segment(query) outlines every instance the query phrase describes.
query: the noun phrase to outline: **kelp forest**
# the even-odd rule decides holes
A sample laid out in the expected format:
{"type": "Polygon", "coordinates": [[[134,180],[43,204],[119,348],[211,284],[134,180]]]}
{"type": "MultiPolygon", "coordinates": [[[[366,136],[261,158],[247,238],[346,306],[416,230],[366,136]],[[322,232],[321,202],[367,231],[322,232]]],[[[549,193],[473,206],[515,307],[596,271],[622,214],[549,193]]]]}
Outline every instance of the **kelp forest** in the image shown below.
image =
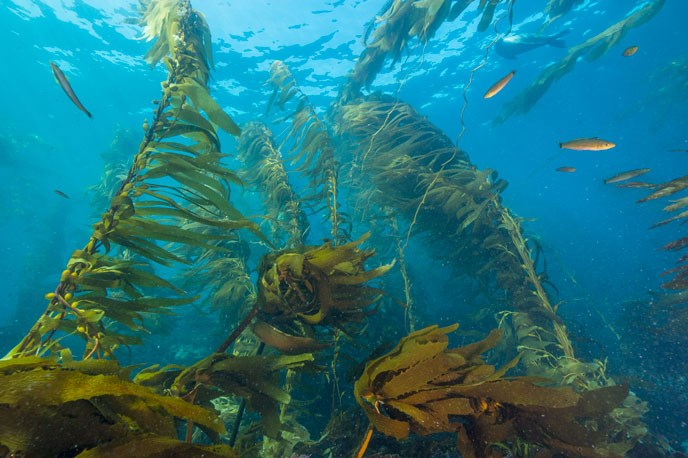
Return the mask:
{"type": "MultiPolygon", "coordinates": [[[[369,90],[384,67],[402,65],[407,53],[421,53],[441,25],[455,20],[468,8],[478,8],[477,34],[509,33],[515,0],[392,0],[369,25],[363,50],[329,106],[315,106],[285,62],[275,61],[266,75],[264,109],[251,115],[253,120],[239,126],[211,94],[213,63],[211,32],[203,14],[185,0],[144,1],[137,22],[151,47],[144,59],[151,66],[165,67],[166,75],[136,142],[115,139],[101,183],[90,190],[99,211],[88,239],[75,248],[50,291],[26,291],[46,307],[0,362],[0,455],[11,457],[180,456],[231,457],[577,457],[670,456],[671,448],[644,416],[649,408],[625,375],[607,372],[607,354],[581,356],[559,311],[558,279],[548,276],[542,244],[522,226],[524,219],[504,205],[501,195],[508,185],[495,169],[479,169],[461,147],[468,88],[490,55],[492,43],[471,52],[483,58],[464,85],[463,107],[457,107],[458,138],[451,138],[397,94],[369,90]],[[426,309],[438,284],[426,284],[413,276],[411,251],[441,260],[441,275],[451,277],[461,295],[441,322],[426,309]],[[176,320],[189,320],[205,333],[194,340],[193,359],[153,359],[160,351],[148,350],[145,363],[132,363],[132,354],[146,348],[176,320]],[[241,188],[259,195],[261,208],[242,209],[234,193],[241,188]]],[[[546,67],[534,82],[504,107],[496,122],[529,110],[553,83],[583,59],[594,60],[606,53],[631,29],[653,18],[665,1],[657,0],[635,10],[619,23],[569,49],[565,58],[546,67]]],[[[688,276],[687,236],[663,247],[679,253],[679,266],[667,272],[663,295],[651,305],[627,304],[633,326],[643,327],[653,315],[653,334],[674,345],[686,344],[688,276]]],[[[640,201],[665,200],[667,217],[658,217],[657,226],[687,221],[688,197],[671,198],[688,187],[687,176],[654,185],[640,201]]],[[[549,0],[544,13],[548,22],[560,20],[581,0],[549,0]]]]}

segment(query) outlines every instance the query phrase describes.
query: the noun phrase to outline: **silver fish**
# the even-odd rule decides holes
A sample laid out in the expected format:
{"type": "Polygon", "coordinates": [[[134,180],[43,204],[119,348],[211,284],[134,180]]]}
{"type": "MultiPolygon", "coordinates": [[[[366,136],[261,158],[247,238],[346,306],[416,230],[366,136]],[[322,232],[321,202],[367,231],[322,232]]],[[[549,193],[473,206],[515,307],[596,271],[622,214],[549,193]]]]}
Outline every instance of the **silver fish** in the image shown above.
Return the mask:
{"type": "Polygon", "coordinates": [[[512,59],[516,57],[520,54],[528,52],[543,46],[551,46],[559,48],[563,48],[567,46],[562,37],[570,31],[564,30],[560,32],[552,35],[529,34],[515,35],[508,35],[495,43],[495,49],[498,54],[507,59],[512,59]]]}

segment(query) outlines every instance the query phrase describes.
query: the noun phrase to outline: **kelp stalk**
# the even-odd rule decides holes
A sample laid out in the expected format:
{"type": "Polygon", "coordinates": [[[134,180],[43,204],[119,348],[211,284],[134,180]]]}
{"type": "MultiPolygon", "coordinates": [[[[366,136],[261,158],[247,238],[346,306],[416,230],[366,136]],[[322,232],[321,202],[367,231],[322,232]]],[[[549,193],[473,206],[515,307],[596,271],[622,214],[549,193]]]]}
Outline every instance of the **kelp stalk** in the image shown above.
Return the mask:
{"type": "Polygon", "coordinates": [[[54,292],[45,296],[49,301],[47,309],[25,337],[5,358],[37,354],[61,347],[51,339],[57,330],[80,335],[87,340],[85,356],[112,355],[114,348],[123,343],[138,343],[130,336],[113,334],[103,326],[102,318],[107,317],[124,324],[134,331],[142,329],[134,320],[142,320],[141,312],[164,312],[166,307],[190,302],[194,298],[166,299],[144,297],[140,287],[164,287],[180,295],[183,291],[154,274],[137,268],[140,263],[119,260],[97,253],[101,248],[108,252],[113,244],[117,244],[151,261],[163,264],[188,261],[159,246],[157,241],[212,248],[206,241],[224,239],[225,235],[206,237],[190,229],[183,229],[178,222],[192,220],[202,226],[213,226],[228,230],[247,227],[258,233],[255,224],[247,221],[229,204],[228,182],[238,179],[218,163],[223,158],[215,125],[236,136],[241,131],[209,95],[207,85],[211,63],[210,33],[202,15],[191,8],[187,0],[166,0],[149,4],[141,22],[146,25],[145,37],[158,39],[146,58],[153,65],[162,59],[168,70],[168,79],[162,83],[163,92],[151,124],[144,123],[146,131],[126,178],[122,181],[84,248],[74,252],[54,292]],[[164,179],[176,180],[178,187],[170,186],[164,179]],[[112,296],[113,290],[121,292],[115,300],[112,296]],[[201,109],[209,119],[200,114],[201,109]],[[180,142],[172,141],[179,136],[180,142]]]}

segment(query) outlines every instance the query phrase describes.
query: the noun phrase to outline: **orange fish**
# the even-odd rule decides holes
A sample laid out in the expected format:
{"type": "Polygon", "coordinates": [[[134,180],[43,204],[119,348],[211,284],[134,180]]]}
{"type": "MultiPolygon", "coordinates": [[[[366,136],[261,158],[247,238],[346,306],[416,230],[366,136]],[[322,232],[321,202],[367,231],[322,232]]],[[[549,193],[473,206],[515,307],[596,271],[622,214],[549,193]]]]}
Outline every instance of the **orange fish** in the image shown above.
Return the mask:
{"type": "Polygon", "coordinates": [[[485,94],[484,96],[485,100],[494,96],[502,90],[509,82],[513,77],[517,71],[514,70],[491,86],[485,94]]]}
{"type": "Polygon", "coordinates": [[[577,169],[574,167],[567,166],[563,166],[556,169],[557,172],[571,173],[576,172],[577,169]]]}
{"type": "Polygon", "coordinates": [[[607,150],[615,147],[617,145],[612,142],[595,137],[591,138],[585,138],[577,139],[565,142],[559,143],[560,148],[583,151],[585,150],[594,151],[607,150]]]}
{"type": "Polygon", "coordinates": [[[629,57],[633,55],[638,51],[639,47],[637,46],[630,46],[623,51],[622,55],[626,57],[629,57]]]}

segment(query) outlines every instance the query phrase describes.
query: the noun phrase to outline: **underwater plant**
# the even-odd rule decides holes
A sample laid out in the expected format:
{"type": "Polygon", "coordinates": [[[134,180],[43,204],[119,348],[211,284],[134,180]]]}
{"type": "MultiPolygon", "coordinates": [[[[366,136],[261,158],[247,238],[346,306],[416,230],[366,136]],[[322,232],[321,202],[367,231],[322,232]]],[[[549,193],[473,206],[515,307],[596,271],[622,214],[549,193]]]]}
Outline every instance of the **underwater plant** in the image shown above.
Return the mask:
{"type": "Polygon", "coordinates": [[[0,382],[4,388],[0,394],[0,452],[7,456],[113,456],[117,454],[127,456],[187,456],[234,457],[238,455],[225,445],[204,446],[178,442],[174,419],[183,419],[199,426],[213,438],[224,431],[224,425],[212,412],[177,398],[154,393],[147,388],[129,380],[130,369],[121,368],[116,362],[103,360],[73,361],[63,352],[62,363],[31,356],[0,361],[0,382]]]}
{"type": "Polygon", "coordinates": [[[210,96],[206,85],[212,60],[208,53],[209,30],[203,17],[189,7],[188,2],[165,1],[150,3],[146,9],[141,23],[145,26],[144,34],[148,39],[159,38],[146,57],[152,65],[163,59],[169,72],[153,121],[149,124],[126,178],[122,181],[84,248],[73,253],[55,291],[47,294],[48,308],[22,341],[5,358],[59,351],[61,345],[52,338],[57,331],[78,335],[86,340],[85,358],[102,354],[114,357],[113,351],[120,345],[139,343],[139,338],[116,331],[112,325],[106,328],[104,319],[112,320],[134,332],[143,330],[142,313],[166,313],[167,307],[188,303],[194,299],[189,297],[171,298],[145,296],[141,289],[149,287],[163,288],[179,295],[182,290],[156,275],[143,269],[139,262],[107,256],[113,245],[120,246],[151,262],[167,265],[173,262],[189,263],[170,247],[161,247],[158,242],[195,246],[208,249],[219,248],[210,244],[208,240],[223,240],[233,235],[208,235],[192,228],[182,228],[180,222],[193,221],[202,227],[209,226],[230,230],[248,228],[259,234],[256,224],[243,218],[229,202],[229,182],[239,179],[219,163],[223,156],[214,124],[237,136],[240,130],[210,96]]]}
{"type": "MultiPolygon", "coordinates": [[[[263,204],[266,208],[270,225],[271,239],[276,246],[284,248],[302,247],[310,228],[299,197],[289,182],[281,153],[275,142],[273,134],[264,124],[257,122],[252,122],[245,125],[238,146],[238,159],[245,165],[240,174],[246,183],[260,192],[263,204]]],[[[286,101],[280,101],[280,107],[286,101]]]]}
{"type": "Polygon", "coordinates": [[[478,31],[485,31],[492,21],[496,7],[501,3],[511,3],[511,0],[453,0],[394,0],[388,2],[383,10],[370,25],[366,33],[366,46],[358,58],[354,67],[338,96],[337,104],[345,104],[361,95],[361,88],[368,88],[382,68],[386,59],[391,56],[392,65],[400,60],[402,53],[413,38],[417,38],[420,44],[426,45],[444,21],[452,21],[458,17],[471,5],[476,3],[481,18],[478,27],[478,31]]]}
{"type": "Polygon", "coordinates": [[[401,440],[411,433],[425,435],[440,432],[458,432],[458,448],[464,457],[484,456],[487,444],[521,440],[546,448],[550,454],[572,454],[583,457],[621,457],[632,447],[624,440],[618,441],[609,427],[608,415],[628,394],[625,386],[611,386],[578,394],[569,387],[548,388],[536,385],[529,377],[504,377],[505,373],[518,363],[518,357],[498,370],[482,361],[481,355],[495,346],[502,333],[494,331],[484,340],[462,347],[448,350],[448,334],[458,328],[457,324],[442,328],[431,326],[417,331],[403,338],[395,348],[386,355],[368,362],[354,389],[357,401],[376,430],[401,440]]]}
{"type": "MultiPolygon", "coordinates": [[[[280,61],[274,61],[271,67],[269,83],[274,88],[268,108],[275,102],[282,109],[291,98],[299,102],[296,110],[291,116],[291,128],[288,135],[293,141],[291,151],[293,155],[292,163],[300,163],[297,170],[309,180],[309,193],[302,198],[316,206],[325,205],[330,223],[332,238],[337,244],[351,239],[347,226],[346,215],[341,212],[339,206],[338,182],[339,164],[334,157],[334,146],[327,126],[320,120],[308,98],[301,90],[286,65],[280,61]]],[[[313,212],[318,212],[321,208],[315,208],[313,212]]]]}
{"type": "Polygon", "coordinates": [[[664,0],[656,0],[645,3],[642,7],[636,9],[624,19],[606,29],[600,33],[569,49],[567,54],[561,61],[551,64],[543,70],[535,81],[509,102],[505,106],[494,122],[501,123],[514,114],[527,113],[546,92],[553,83],[568,73],[572,71],[579,60],[584,57],[591,61],[598,59],[621,40],[630,30],[646,23],[660,11],[664,4],[664,0]]]}

